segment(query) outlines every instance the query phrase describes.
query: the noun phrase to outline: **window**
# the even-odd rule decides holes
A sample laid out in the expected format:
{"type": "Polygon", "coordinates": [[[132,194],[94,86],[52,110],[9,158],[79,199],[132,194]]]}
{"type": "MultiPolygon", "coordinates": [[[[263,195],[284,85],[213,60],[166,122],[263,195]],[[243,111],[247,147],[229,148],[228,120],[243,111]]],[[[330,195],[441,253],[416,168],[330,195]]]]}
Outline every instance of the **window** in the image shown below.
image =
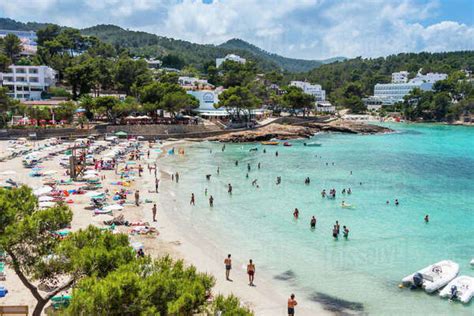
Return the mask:
{"type": "Polygon", "coordinates": [[[26,70],[23,68],[16,68],[15,73],[19,73],[22,74],[26,73],[26,70]]]}
{"type": "Polygon", "coordinates": [[[29,80],[29,82],[32,82],[37,83],[38,82],[38,78],[36,77],[30,77],[29,80]]]}
{"type": "Polygon", "coordinates": [[[31,74],[37,74],[38,73],[38,69],[32,68],[27,71],[31,74]]]}

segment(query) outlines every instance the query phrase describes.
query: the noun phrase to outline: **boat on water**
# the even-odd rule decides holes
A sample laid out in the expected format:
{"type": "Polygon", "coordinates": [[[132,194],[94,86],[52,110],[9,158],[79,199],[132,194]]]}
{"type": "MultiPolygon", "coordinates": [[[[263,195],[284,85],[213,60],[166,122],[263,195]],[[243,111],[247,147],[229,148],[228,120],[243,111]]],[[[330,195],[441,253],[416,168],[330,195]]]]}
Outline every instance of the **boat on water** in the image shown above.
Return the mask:
{"type": "Polygon", "coordinates": [[[275,141],[262,141],[261,144],[264,145],[271,145],[276,146],[274,145],[279,145],[279,142],[275,141]]]}
{"type": "Polygon", "coordinates": [[[467,276],[463,275],[465,276],[460,276],[454,279],[450,282],[448,284],[444,289],[440,291],[439,295],[442,297],[447,297],[451,300],[458,300],[463,303],[467,304],[471,300],[474,295],[474,277],[467,276]]]}
{"type": "Polygon", "coordinates": [[[288,142],[284,142],[283,145],[283,146],[290,147],[292,146],[292,144],[288,142]]]}
{"type": "Polygon", "coordinates": [[[304,146],[311,147],[319,147],[323,144],[314,142],[306,143],[305,141],[304,146]]]}
{"type": "Polygon", "coordinates": [[[409,286],[413,289],[418,288],[423,288],[427,293],[431,293],[443,287],[447,284],[457,276],[459,272],[459,264],[450,260],[444,260],[437,263],[428,266],[414,273],[409,275],[402,279],[403,285],[409,286]]]}

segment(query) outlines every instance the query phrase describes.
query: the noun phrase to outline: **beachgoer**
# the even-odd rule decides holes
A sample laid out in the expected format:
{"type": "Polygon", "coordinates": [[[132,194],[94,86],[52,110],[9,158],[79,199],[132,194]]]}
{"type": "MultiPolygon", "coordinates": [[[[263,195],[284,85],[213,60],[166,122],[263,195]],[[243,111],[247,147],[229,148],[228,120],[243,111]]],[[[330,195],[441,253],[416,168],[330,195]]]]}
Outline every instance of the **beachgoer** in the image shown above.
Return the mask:
{"type": "Polygon", "coordinates": [[[224,151],[226,147],[225,144],[224,144],[222,148],[222,153],[224,151]]]}
{"type": "Polygon", "coordinates": [[[175,179],[176,179],[176,183],[180,182],[179,181],[179,174],[180,173],[176,172],[175,179]]]}
{"type": "Polygon", "coordinates": [[[390,203],[388,199],[386,202],[386,205],[390,205],[388,204],[390,203]]]}
{"type": "Polygon", "coordinates": [[[238,160],[235,161],[235,166],[238,166],[238,160]]]}
{"type": "Polygon", "coordinates": [[[351,194],[352,192],[350,187],[349,189],[348,187],[347,194],[351,194]]]}
{"type": "Polygon", "coordinates": [[[341,234],[340,233],[340,226],[337,220],[336,223],[337,235],[341,234]]]}
{"type": "Polygon", "coordinates": [[[429,215],[426,215],[424,219],[425,223],[428,223],[429,221],[429,215]]]}
{"type": "Polygon", "coordinates": [[[193,192],[191,195],[190,205],[195,205],[195,197],[193,192]]]}
{"type": "Polygon", "coordinates": [[[254,179],[252,182],[252,186],[255,186],[257,183],[257,179],[254,179]]]}
{"type": "Polygon", "coordinates": [[[250,163],[249,164],[248,162],[247,167],[248,172],[250,172],[251,168],[250,163]]]}
{"type": "Polygon", "coordinates": [[[398,206],[399,204],[399,203],[398,199],[395,199],[395,205],[398,206]]]}
{"type": "Polygon", "coordinates": [[[262,168],[261,167],[261,163],[259,161],[258,165],[258,169],[262,168]]]}
{"type": "Polygon", "coordinates": [[[249,261],[249,264],[247,266],[247,272],[249,279],[249,284],[250,286],[254,286],[253,281],[254,281],[255,269],[255,264],[254,266],[253,262],[251,258],[249,261]]]}
{"type": "Polygon", "coordinates": [[[323,191],[322,190],[321,195],[323,198],[326,197],[326,191],[324,188],[323,191]]]}
{"type": "Polygon", "coordinates": [[[214,199],[212,195],[211,195],[209,199],[209,203],[210,207],[213,207],[213,203],[214,199]]]}
{"type": "Polygon", "coordinates": [[[249,174],[247,172],[246,176],[247,180],[249,178],[249,174]]]}
{"type": "Polygon", "coordinates": [[[263,153],[266,153],[266,149],[263,149],[263,153]]]}
{"type": "Polygon", "coordinates": [[[278,151],[276,151],[275,154],[276,157],[278,157],[278,151]]]}
{"type": "Polygon", "coordinates": [[[150,150],[148,150],[147,153],[147,158],[150,158],[150,150]]]}
{"type": "Polygon", "coordinates": [[[344,188],[341,193],[344,194],[346,194],[346,189],[344,188]]]}
{"type": "Polygon", "coordinates": [[[208,193],[208,189],[206,187],[204,192],[205,194],[205,195],[206,197],[208,193]]]}
{"type": "Polygon", "coordinates": [[[141,164],[139,164],[138,169],[139,176],[140,178],[143,171],[143,169],[141,165],[141,164]]]}
{"type": "Polygon", "coordinates": [[[157,208],[156,204],[154,204],[152,209],[153,221],[154,222],[156,222],[156,218],[157,208]]]}
{"type": "Polygon", "coordinates": [[[140,248],[137,252],[137,258],[141,258],[145,257],[145,256],[144,252],[142,248],[140,248]]]}
{"type": "Polygon", "coordinates": [[[226,273],[226,279],[227,281],[231,281],[230,276],[230,271],[232,267],[231,253],[230,255],[229,253],[227,257],[224,261],[226,273]]]}
{"type": "Polygon", "coordinates": [[[349,233],[349,229],[345,226],[343,226],[343,236],[346,240],[348,237],[349,233]]]}
{"type": "Polygon", "coordinates": [[[217,172],[218,176],[220,173],[220,169],[221,168],[217,167],[217,172]]]}
{"type": "Polygon", "coordinates": [[[315,217],[316,216],[312,216],[310,223],[310,226],[313,230],[316,226],[317,221],[315,217]]]}
{"type": "Polygon", "coordinates": [[[206,180],[208,180],[209,181],[211,177],[211,174],[207,174],[206,176],[206,180]]]}
{"type": "Polygon", "coordinates": [[[174,181],[174,174],[172,174],[171,177],[172,181],[174,181]]]}
{"type": "Polygon", "coordinates": [[[299,215],[299,211],[296,207],[293,213],[294,218],[297,219],[298,219],[299,215]]]}
{"type": "Polygon", "coordinates": [[[139,206],[139,199],[140,197],[139,190],[136,190],[135,193],[134,198],[135,196],[135,202],[136,206],[139,206]]]}
{"type": "Polygon", "coordinates": [[[228,193],[231,194],[232,194],[232,186],[229,182],[228,187],[228,193]]]}
{"type": "Polygon", "coordinates": [[[295,306],[297,305],[297,301],[295,299],[295,295],[293,294],[291,294],[290,298],[288,300],[288,316],[294,316],[295,314],[295,306]]]}
{"type": "Polygon", "coordinates": [[[155,189],[156,193],[158,193],[159,187],[159,182],[160,180],[156,178],[155,179],[155,189]]]}
{"type": "Polygon", "coordinates": [[[338,231],[336,225],[334,225],[332,235],[333,233],[333,236],[336,240],[338,237],[338,231]]]}

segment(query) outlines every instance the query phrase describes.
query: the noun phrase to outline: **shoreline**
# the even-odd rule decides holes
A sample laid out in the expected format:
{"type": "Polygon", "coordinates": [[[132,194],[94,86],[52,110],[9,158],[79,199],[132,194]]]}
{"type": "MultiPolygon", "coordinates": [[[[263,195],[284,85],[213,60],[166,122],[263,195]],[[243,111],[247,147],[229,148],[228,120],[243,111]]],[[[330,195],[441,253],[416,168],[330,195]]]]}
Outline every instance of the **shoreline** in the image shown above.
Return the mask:
{"type": "MultiPolygon", "coordinates": [[[[258,270],[256,276],[256,287],[248,287],[245,266],[246,262],[234,259],[239,256],[233,252],[233,268],[231,272],[233,282],[225,281],[224,259],[228,252],[199,232],[199,227],[179,227],[179,223],[172,220],[172,213],[179,211],[176,205],[176,195],[170,184],[170,178],[171,170],[163,170],[158,158],[157,163],[160,174],[160,186],[157,217],[160,236],[167,244],[173,244],[176,258],[182,259],[188,264],[194,265],[199,271],[211,274],[215,277],[216,281],[213,294],[235,295],[257,315],[287,315],[286,301],[292,292],[291,285],[277,280],[270,274],[258,270]],[[168,198],[163,198],[164,194],[168,198]]],[[[323,304],[312,301],[305,297],[297,295],[298,306],[297,311],[298,315],[335,315],[324,308],[323,304]]],[[[189,146],[191,142],[183,141],[166,142],[162,147],[162,154],[166,155],[167,150],[176,145],[189,146]]]]}

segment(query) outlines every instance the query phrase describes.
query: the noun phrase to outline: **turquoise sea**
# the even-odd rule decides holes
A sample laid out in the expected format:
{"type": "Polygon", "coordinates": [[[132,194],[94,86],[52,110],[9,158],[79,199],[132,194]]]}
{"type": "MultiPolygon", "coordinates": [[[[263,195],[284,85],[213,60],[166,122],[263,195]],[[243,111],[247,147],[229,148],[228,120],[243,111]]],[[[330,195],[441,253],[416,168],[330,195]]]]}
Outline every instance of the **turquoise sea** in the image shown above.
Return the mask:
{"type": "Polygon", "coordinates": [[[458,126],[393,124],[388,126],[398,131],[392,134],[374,135],[319,134],[310,141],[320,142],[322,147],[304,147],[302,141],[292,141],[293,147],[263,146],[259,144],[227,144],[224,152],[221,144],[208,142],[196,143],[186,147],[186,155],[170,155],[161,159],[166,169],[180,172],[180,182],[170,185],[181,205],[173,215],[183,228],[188,226],[205,233],[206,237],[220,249],[225,249],[222,258],[229,252],[253,259],[261,271],[274,278],[276,286],[286,287],[296,294],[323,303],[330,310],[375,315],[474,315],[474,303],[465,306],[419,291],[398,288],[401,278],[439,260],[450,259],[459,263],[462,274],[474,276],[474,269],[468,264],[474,256],[474,128],[458,126]],[[349,240],[340,237],[336,242],[332,236],[332,228],[336,220],[350,229],[349,240]],[[320,192],[332,188],[337,189],[337,198],[333,200],[322,198],[320,192]],[[213,209],[208,205],[205,188],[215,199],[213,209]],[[317,217],[317,228],[312,232],[309,222],[312,215],[317,217]],[[196,195],[196,207],[189,206],[191,191],[196,195]],[[294,220],[292,214],[296,206],[300,211],[300,219],[294,220]],[[353,205],[353,209],[341,208],[342,200],[353,205]],[[340,194],[343,188],[351,188],[352,195],[340,194]],[[227,183],[233,185],[233,195],[227,193],[227,183]],[[423,218],[428,213],[431,221],[426,225],[423,218]],[[276,185],[276,176],[281,176],[282,184],[276,185]],[[304,179],[309,176],[312,182],[305,186],[304,179]],[[252,167],[246,179],[247,164],[252,167]],[[259,188],[250,184],[256,178],[259,188]],[[205,174],[212,174],[210,181],[205,179],[205,174]],[[394,205],[395,198],[401,202],[399,206],[394,205]],[[251,153],[249,148],[259,148],[251,153]],[[260,161],[261,169],[256,168],[260,161]]]}

